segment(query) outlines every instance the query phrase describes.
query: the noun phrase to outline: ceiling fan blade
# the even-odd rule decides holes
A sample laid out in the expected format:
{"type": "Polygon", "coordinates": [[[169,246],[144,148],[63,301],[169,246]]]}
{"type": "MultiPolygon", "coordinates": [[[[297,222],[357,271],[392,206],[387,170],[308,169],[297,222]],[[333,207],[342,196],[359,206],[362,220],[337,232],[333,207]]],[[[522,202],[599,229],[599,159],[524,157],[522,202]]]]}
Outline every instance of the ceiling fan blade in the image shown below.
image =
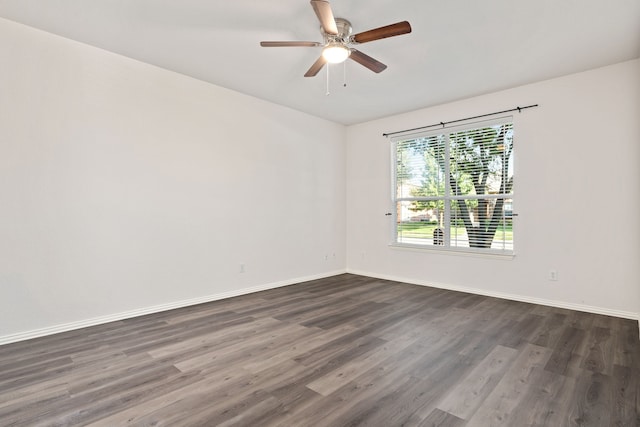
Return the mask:
{"type": "Polygon", "coordinates": [[[379,73],[385,70],[387,67],[386,65],[363,53],[355,49],[351,49],[351,53],[349,58],[355,61],[376,73],[379,73]]]}
{"type": "Polygon", "coordinates": [[[408,21],[403,21],[397,23],[363,32],[354,35],[353,40],[358,43],[364,43],[372,41],[395,36],[410,33],[412,30],[408,21]]]}
{"type": "Polygon", "coordinates": [[[297,41],[263,41],[259,43],[263,47],[313,47],[322,46],[322,44],[317,42],[297,41]]]}
{"type": "Polygon", "coordinates": [[[322,56],[320,56],[305,74],[304,77],[312,77],[317,75],[318,73],[326,63],[326,59],[322,56]]]}
{"type": "Polygon", "coordinates": [[[333,35],[337,35],[338,31],[333,13],[332,12],[331,7],[328,1],[324,0],[311,0],[310,2],[318,18],[325,33],[333,35]]]}

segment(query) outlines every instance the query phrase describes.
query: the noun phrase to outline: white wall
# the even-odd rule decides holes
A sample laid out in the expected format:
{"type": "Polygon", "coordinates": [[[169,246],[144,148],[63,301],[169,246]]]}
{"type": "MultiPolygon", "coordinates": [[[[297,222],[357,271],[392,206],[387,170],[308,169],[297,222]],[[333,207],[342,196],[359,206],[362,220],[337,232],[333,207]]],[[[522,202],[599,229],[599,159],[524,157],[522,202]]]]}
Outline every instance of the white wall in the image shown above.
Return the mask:
{"type": "Polygon", "coordinates": [[[345,270],[345,127],[123,57],[0,19],[0,310],[0,343],[146,311],[334,274],[345,270]],[[246,273],[239,273],[240,264],[245,263],[246,273]]]}
{"type": "Polygon", "coordinates": [[[456,289],[470,289],[476,292],[636,318],[640,307],[640,59],[607,67],[349,127],[347,133],[347,263],[350,272],[456,289]],[[390,211],[390,148],[382,133],[416,127],[536,103],[541,106],[514,115],[516,154],[515,198],[514,211],[518,213],[515,233],[516,257],[508,260],[404,250],[389,247],[391,219],[383,214],[390,211]],[[556,269],[560,278],[556,283],[546,280],[549,269],[556,269]]]}
{"type": "Polygon", "coordinates": [[[338,125],[65,39],[0,19],[0,343],[79,326],[337,273],[345,270],[377,276],[634,317],[640,310],[640,171],[640,60],[349,127],[338,125]],[[517,152],[517,256],[509,260],[398,250],[389,247],[390,153],[383,133],[532,103],[541,106],[515,116],[517,152]],[[559,270],[559,282],[545,280],[549,268],[559,270]],[[247,272],[238,273],[242,262],[247,272]]]}

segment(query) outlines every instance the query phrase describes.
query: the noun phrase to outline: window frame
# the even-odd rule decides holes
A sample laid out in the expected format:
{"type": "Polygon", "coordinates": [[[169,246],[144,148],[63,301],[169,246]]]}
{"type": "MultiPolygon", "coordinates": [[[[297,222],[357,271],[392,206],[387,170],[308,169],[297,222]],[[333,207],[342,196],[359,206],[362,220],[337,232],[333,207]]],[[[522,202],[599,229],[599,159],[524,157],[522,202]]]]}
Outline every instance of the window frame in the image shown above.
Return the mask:
{"type": "MultiPolygon", "coordinates": [[[[514,212],[511,217],[511,228],[512,232],[511,249],[499,249],[455,246],[451,246],[451,206],[447,207],[451,201],[460,201],[486,199],[503,199],[503,203],[511,203],[513,213],[516,192],[515,165],[516,154],[515,145],[515,135],[511,135],[512,143],[510,167],[513,171],[513,183],[509,193],[456,195],[451,194],[451,183],[445,178],[445,192],[443,196],[398,197],[398,143],[417,139],[443,135],[445,139],[445,154],[447,159],[443,173],[448,176],[451,169],[451,134],[481,128],[511,124],[511,131],[514,132],[515,125],[513,116],[509,115],[491,119],[441,127],[431,130],[398,134],[390,138],[391,160],[391,237],[390,246],[397,248],[467,255],[475,255],[512,258],[515,254],[516,216],[514,212]],[[402,242],[398,240],[399,208],[399,203],[413,201],[442,201],[445,207],[444,220],[444,245],[427,244],[402,242]]],[[[494,237],[500,232],[498,228],[494,237]]],[[[503,221],[506,216],[503,212],[503,221]]]]}

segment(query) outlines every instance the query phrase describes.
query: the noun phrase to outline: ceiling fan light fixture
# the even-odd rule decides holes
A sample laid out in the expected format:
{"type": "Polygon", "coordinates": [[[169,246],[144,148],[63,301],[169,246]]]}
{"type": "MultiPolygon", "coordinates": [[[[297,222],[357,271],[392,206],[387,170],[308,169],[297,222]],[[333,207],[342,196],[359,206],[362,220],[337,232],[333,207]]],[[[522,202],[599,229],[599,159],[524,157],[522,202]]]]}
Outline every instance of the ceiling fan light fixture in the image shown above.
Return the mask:
{"type": "Polygon", "coordinates": [[[322,50],[322,55],[327,62],[335,64],[344,62],[350,55],[351,51],[347,47],[340,43],[330,43],[322,50]]]}

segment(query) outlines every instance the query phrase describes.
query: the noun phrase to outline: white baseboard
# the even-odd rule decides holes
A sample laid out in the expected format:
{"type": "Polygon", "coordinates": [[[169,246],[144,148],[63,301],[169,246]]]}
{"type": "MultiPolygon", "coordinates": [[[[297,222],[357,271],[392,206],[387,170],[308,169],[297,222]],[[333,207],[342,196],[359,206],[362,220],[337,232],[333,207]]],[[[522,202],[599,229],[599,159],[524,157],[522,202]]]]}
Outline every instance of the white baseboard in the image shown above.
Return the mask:
{"type": "Polygon", "coordinates": [[[632,312],[610,309],[599,307],[538,298],[506,293],[489,291],[481,289],[453,285],[413,279],[404,277],[388,275],[384,275],[357,270],[347,269],[347,273],[406,283],[468,293],[522,302],[542,305],[604,315],[628,319],[638,320],[640,329],[640,314],[632,312]]]}
{"type": "Polygon", "coordinates": [[[337,270],[316,275],[308,276],[260,285],[249,288],[240,289],[217,294],[148,307],[128,311],[104,316],[72,322],[4,336],[0,336],[0,345],[36,338],[88,327],[165,311],[219,300],[276,288],[338,275],[346,273],[346,270],[337,270]]]}
{"type": "Polygon", "coordinates": [[[537,298],[505,293],[488,291],[481,289],[417,280],[399,276],[385,275],[350,269],[345,269],[282,281],[269,283],[252,287],[154,306],[58,325],[4,336],[0,336],[0,345],[41,337],[83,328],[160,312],[219,300],[266,290],[334,276],[347,273],[382,279],[469,293],[510,300],[543,305],[617,317],[637,320],[640,331],[640,315],[636,313],[591,306],[537,298]]]}

